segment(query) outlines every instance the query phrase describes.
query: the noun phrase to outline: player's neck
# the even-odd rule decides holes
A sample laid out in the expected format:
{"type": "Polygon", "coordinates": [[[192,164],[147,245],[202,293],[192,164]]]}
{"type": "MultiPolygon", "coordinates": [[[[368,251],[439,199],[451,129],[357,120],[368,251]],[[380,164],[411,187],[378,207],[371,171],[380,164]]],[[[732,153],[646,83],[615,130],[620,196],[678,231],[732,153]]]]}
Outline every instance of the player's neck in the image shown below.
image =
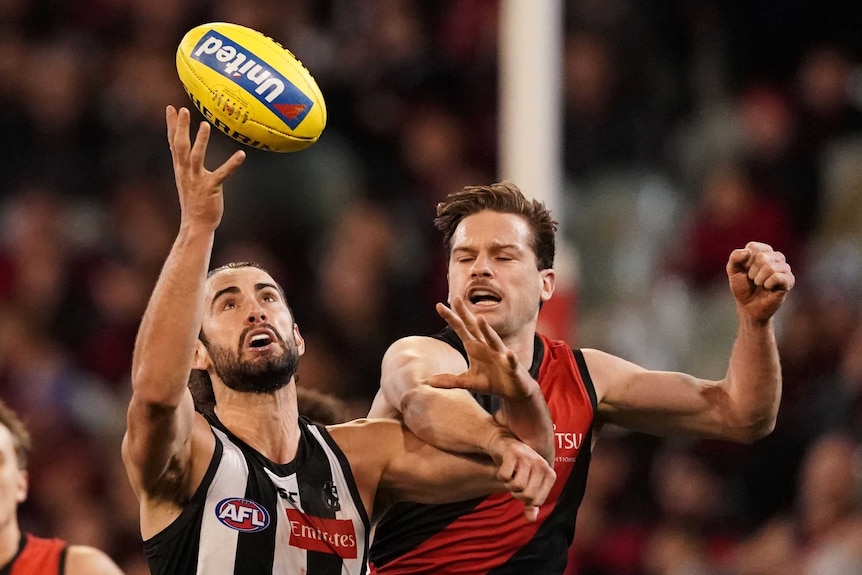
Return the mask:
{"type": "Polygon", "coordinates": [[[21,538],[21,532],[16,521],[13,517],[0,531],[0,568],[6,566],[15,556],[19,549],[21,538]]]}
{"type": "Polygon", "coordinates": [[[244,393],[229,390],[217,399],[216,414],[221,422],[237,437],[275,463],[286,463],[292,461],[295,456],[299,439],[298,414],[295,381],[275,392],[266,394],[244,393]]]}
{"type": "Polygon", "coordinates": [[[535,324],[531,324],[530,326],[502,339],[508,348],[515,352],[521,364],[529,370],[533,361],[535,337],[535,324]]]}

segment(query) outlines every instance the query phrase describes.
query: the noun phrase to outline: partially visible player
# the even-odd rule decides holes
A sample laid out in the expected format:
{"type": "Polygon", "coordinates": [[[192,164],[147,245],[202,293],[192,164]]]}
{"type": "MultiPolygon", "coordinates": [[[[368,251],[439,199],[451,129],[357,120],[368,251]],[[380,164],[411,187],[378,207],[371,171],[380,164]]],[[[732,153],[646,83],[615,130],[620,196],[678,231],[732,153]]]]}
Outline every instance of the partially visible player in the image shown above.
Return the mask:
{"type": "Polygon", "coordinates": [[[120,568],[103,552],[90,546],[72,545],[60,539],[38,537],[30,533],[22,532],[18,524],[17,507],[26,500],[28,488],[27,462],[31,448],[30,436],[24,424],[13,410],[0,400],[0,574],[7,575],[122,575],[120,568]]]}
{"type": "MultiPolygon", "coordinates": [[[[557,482],[537,521],[528,523],[509,499],[495,495],[449,505],[400,504],[378,524],[370,557],[377,573],[391,575],[562,573],[574,534],[577,511],[585,489],[592,446],[599,428],[607,423],[658,435],[687,435],[750,442],[769,434],[775,424],[781,393],[781,372],[772,319],[796,281],[783,255],[764,243],[752,242],[730,253],[726,269],[731,294],[735,300],[739,327],[724,379],[711,381],[682,373],[649,370],[596,349],[572,349],[565,341],[554,341],[536,332],[540,306],[553,296],[555,285],[554,261],[556,223],[542,202],[527,200],[515,185],[505,182],[486,186],[471,186],[449,196],[438,208],[437,227],[448,250],[449,300],[463,302],[471,313],[488,322],[538,382],[551,411],[555,429],[557,482]]],[[[370,417],[399,417],[421,438],[442,449],[479,454],[484,448],[476,441],[497,424],[487,414],[499,411],[495,400],[486,396],[475,398],[462,389],[439,389],[445,380],[457,387],[460,375],[468,367],[467,351],[449,329],[431,337],[415,336],[399,339],[387,350],[382,363],[381,388],[369,413],[370,417]],[[437,374],[435,388],[426,384],[430,375],[437,374]]]]}

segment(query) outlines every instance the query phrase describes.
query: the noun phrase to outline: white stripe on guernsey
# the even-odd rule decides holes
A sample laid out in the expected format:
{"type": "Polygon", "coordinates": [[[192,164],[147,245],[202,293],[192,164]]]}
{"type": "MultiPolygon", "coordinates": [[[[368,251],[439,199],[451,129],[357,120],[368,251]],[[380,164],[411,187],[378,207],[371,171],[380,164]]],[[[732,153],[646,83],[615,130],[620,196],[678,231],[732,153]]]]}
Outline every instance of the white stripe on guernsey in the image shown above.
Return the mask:
{"type": "Polygon", "coordinates": [[[208,490],[201,530],[197,573],[209,575],[233,575],[236,556],[237,543],[239,532],[233,529],[228,528],[220,522],[213,511],[214,506],[220,501],[226,498],[244,496],[248,479],[248,468],[244,455],[220,430],[212,428],[224,446],[222,460],[208,490]]]}
{"type": "Polygon", "coordinates": [[[290,499],[286,500],[278,496],[278,514],[276,530],[276,551],[272,573],[291,573],[295,565],[307,565],[306,550],[289,546],[290,538],[290,523],[287,519],[286,508],[293,508],[301,509],[297,479],[295,472],[285,477],[280,477],[268,469],[265,469],[267,475],[276,487],[283,489],[296,504],[292,504],[290,499]]]}
{"type": "Polygon", "coordinates": [[[349,519],[353,521],[356,532],[357,542],[357,559],[344,561],[343,570],[343,575],[359,575],[362,571],[362,560],[368,535],[364,531],[361,519],[362,515],[357,509],[356,504],[362,501],[354,501],[340,461],[316,426],[312,425],[307,427],[323,448],[328,458],[340,503],[340,510],[336,512],[336,517],[340,519],[349,519]]]}

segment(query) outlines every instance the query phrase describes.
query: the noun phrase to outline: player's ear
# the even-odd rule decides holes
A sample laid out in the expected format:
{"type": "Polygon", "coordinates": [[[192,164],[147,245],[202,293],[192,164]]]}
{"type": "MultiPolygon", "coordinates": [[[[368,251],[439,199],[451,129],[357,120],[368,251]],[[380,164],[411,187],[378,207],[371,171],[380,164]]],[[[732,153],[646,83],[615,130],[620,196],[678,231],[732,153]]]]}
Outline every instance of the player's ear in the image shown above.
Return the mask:
{"type": "Polygon", "coordinates": [[[194,353],[192,368],[206,371],[210,364],[210,359],[208,351],[206,347],[201,340],[197,340],[194,353]]]}
{"type": "Polygon", "coordinates": [[[17,503],[21,504],[27,499],[29,484],[29,473],[25,470],[19,470],[15,487],[16,499],[17,503]]]}
{"type": "Polygon", "coordinates": [[[296,345],[297,345],[298,353],[301,357],[305,351],[305,345],[304,340],[300,333],[299,328],[297,323],[294,323],[293,330],[293,334],[296,345]]]}
{"type": "Polygon", "coordinates": [[[540,272],[541,291],[540,292],[540,301],[546,301],[550,300],[555,289],[556,276],[553,269],[545,269],[540,272]]]}

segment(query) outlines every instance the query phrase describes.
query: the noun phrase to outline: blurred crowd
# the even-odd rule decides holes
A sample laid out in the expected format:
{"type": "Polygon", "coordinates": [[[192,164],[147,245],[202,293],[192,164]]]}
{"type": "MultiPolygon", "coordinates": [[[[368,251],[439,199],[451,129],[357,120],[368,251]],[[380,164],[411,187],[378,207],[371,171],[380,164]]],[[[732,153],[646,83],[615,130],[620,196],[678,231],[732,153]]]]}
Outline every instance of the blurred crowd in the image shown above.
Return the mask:
{"type": "MultiPolygon", "coordinates": [[[[309,349],[299,368],[299,386],[340,402],[328,417],[338,420],[364,415],[378,386],[380,358],[396,337],[439,330],[433,304],[445,298],[444,254],[432,222],[436,202],[464,185],[496,181],[498,0],[0,0],[0,201],[0,396],[23,416],[35,439],[30,498],[21,509],[22,528],[105,549],[131,574],[145,573],[135,505],[120,459],[132,348],[140,316],[178,225],[179,212],[164,127],[164,107],[190,104],[175,73],[175,49],[185,30],[206,21],[228,21],[256,28],[288,47],[315,75],[328,104],[328,125],[318,144],[296,155],[249,151],[246,163],[226,186],[226,212],[214,253],[214,266],[232,260],[257,260],[282,281],[309,349]]],[[[600,348],[653,368],[677,369],[720,379],[734,334],[735,315],[724,272],[728,253],[753,238],[785,252],[799,280],[777,322],[785,387],[776,431],[755,445],[666,440],[609,429],[598,440],[572,554],[571,575],[845,575],[862,572],[862,36],[862,11],[838,1],[698,1],[566,0],[562,79],[565,184],[558,267],[570,270],[570,308],[547,306],[547,325],[575,346],[600,348]]],[[[234,141],[215,135],[209,160],[214,167],[236,149],[234,141]]]]}

